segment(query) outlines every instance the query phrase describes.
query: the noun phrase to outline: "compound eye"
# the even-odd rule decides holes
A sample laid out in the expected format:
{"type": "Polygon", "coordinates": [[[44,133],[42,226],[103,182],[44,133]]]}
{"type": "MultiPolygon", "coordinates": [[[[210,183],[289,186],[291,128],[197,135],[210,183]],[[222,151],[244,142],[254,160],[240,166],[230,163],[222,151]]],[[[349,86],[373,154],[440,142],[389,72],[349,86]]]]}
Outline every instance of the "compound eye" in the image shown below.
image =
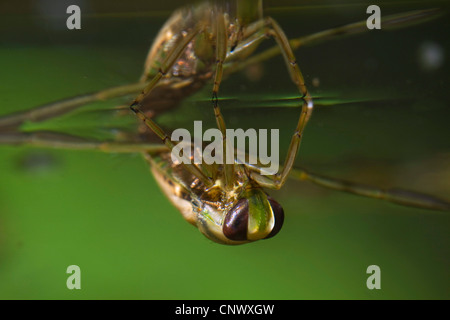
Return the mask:
{"type": "Polygon", "coordinates": [[[265,239],[266,239],[270,238],[274,236],[281,230],[284,220],[284,211],[280,204],[270,197],[268,197],[268,200],[272,209],[272,211],[274,215],[274,220],[275,220],[273,229],[265,239]]]}
{"type": "Polygon", "coordinates": [[[226,215],[223,226],[223,232],[226,237],[231,240],[238,241],[243,241],[247,240],[248,217],[249,211],[249,205],[247,199],[244,198],[239,200],[236,204],[226,215]]]}

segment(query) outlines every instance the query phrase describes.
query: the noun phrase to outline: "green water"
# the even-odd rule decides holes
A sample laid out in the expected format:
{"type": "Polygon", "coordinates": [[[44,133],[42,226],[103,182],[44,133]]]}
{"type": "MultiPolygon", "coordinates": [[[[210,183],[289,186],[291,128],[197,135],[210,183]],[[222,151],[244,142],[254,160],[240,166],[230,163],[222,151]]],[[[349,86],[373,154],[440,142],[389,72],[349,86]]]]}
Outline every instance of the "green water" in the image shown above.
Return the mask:
{"type": "MultiPolygon", "coordinates": [[[[210,242],[184,220],[159,190],[144,160],[138,155],[116,155],[85,151],[50,150],[0,145],[0,299],[395,299],[449,299],[449,233],[450,219],[448,214],[406,207],[327,190],[306,183],[290,182],[280,191],[272,193],[283,206],[286,214],[284,229],[273,239],[236,247],[227,247],[210,242]],[[81,267],[81,290],[68,290],[66,268],[74,264],[81,267]],[[366,268],[374,264],[381,267],[381,290],[368,290],[366,268]]],[[[445,16],[427,23],[391,32],[375,31],[297,50],[296,56],[318,106],[306,131],[297,163],[313,171],[337,177],[388,187],[404,187],[450,198],[450,108],[447,90],[449,69],[448,12],[443,1],[381,2],[382,14],[443,6],[445,16]],[[420,63],[420,49],[431,45],[442,49],[444,62],[434,69],[420,63]],[[325,106],[319,105],[333,99],[341,103],[325,106]],[[312,86],[314,77],[320,80],[320,86],[312,86]]],[[[26,109],[58,99],[135,81],[140,75],[142,64],[151,41],[172,10],[181,3],[157,4],[147,1],[128,1],[119,6],[107,6],[101,1],[92,1],[82,9],[82,31],[65,30],[65,13],[39,11],[31,0],[16,6],[8,2],[0,4],[0,114],[26,109]]],[[[277,19],[290,38],[365,19],[368,2],[319,1],[310,6],[270,1],[267,12],[277,19]]],[[[296,95],[280,57],[261,65],[263,78],[251,83],[242,72],[226,80],[221,88],[222,97],[254,96],[262,99],[296,95]]],[[[282,150],[286,149],[299,112],[296,108],[250,106],[249,102],[223,103],[224,116],[235,126],[282,128],[282,150]]],[[[171,126],[190,125],[197,117],[212,118],[210,106],[192,111],[187,103],[176,113],[165,114],[159,120],[171,126]]],[[[209,97],[209,89],[194,98],[209,97]]]]}

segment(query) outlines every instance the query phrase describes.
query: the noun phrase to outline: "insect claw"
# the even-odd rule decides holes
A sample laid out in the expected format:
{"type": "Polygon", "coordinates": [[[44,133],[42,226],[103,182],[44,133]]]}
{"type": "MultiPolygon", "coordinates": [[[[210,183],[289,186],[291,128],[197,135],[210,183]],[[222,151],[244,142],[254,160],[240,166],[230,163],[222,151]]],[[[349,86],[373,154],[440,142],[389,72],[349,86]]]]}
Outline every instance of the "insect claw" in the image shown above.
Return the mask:
{"type": "Polygon", "coordinates": [[[218,99],[217,92],[214,91],[212,95],[212,101],[215,107],[216,106],[218,105],[218,99]]]}
{"type": "Polygon", "coordinates": [[[130,109],[135,113],[138,113],[139,110],[135,106],[138,104],[137,101],[135,101],[130,105],[130,109]]]}

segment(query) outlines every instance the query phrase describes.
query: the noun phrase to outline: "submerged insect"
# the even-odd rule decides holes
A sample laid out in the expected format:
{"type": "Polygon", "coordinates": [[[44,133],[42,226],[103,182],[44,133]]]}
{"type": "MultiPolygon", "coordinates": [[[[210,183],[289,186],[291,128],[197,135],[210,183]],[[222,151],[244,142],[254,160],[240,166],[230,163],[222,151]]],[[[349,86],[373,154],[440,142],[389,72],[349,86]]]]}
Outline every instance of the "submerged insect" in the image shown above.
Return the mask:
{"type": "MultiPolygon", "coordinates": [[[[261,1],[232,1],[228,2],[206,2],[194,7],[187,7],[175,12],[161,31],[148,57],[144,73],[150,75],[150,82],[130,107],[137,115],[165,144],[171,152],[176,144],[159,126],[140,109],[141,103],[162,78],[170,72],[170,77],[179,77],[194,76],[202,78],[212,72],[214,82],[212,91],[213,107],[217,125],[223,136],[223,155],[226,151],[226,125],[220,110],[217,96],[222,78],[224,62],[234,59],[243,59],[253,52],[261,41],[270,35],[275,39],[283,54],[293,81],[297,87],[303,100],[302,110],[281,172],[271,176],[262,176],[259,167],[246,164],[231,163],[215,166],[182,162],[179,166],[172,163],[170,159],[164,159],[172,168],[170,178],[155,170],[153,171],[163,189],[167,190],[167,181],[181,185],[180,191],[172,201],[183,214],[186,220],[197,226],[202,233],[215,242],[230,244],[237,244],[271,237],[279,231],[284,220],[284,213],[280,205],[263,191],[262,187],[278,189],[284,184],[294,163],[304,130],[313,110],[313,103],[304,83],[304,79],[298,66],[288,40],[280,26],[270,17],[262,18],[261,1]],[[203,64],[201,72],[196,71],[199,63],[203,64]]],[[[158,166],[153,161],[155,154],[148,157],[153,169],[158,166]]],[[[173,194],[172,189],[168,194],[173,194]]]]}
{"type": "MultiPolygon", "coordinates": [[[[312,114],[313,103],[292,50],[303,44],[322,41],[344,34],[363,32],[365,28],[365,21],[326,31],[289,41],[275,19],[262,16],[262,2],[253,0],[237,1],[211,1],[177,10],[163,27],[153,43],[146,60],[143,74],[139,82],[61,101],[22,113],[0,118],[0,143],[26,144],[78,149],[96,149],[113,152],[141,152],[145,156],[158,183],[168,198],[179,210],[187,221],[195,226],[208,238],[221,244],[240,244],[272,237],[280,231],[284,220],[284,213],[281,205],[268,195],[264,189],[280,189],[289,177],[309,181],[330,188],[408,205],[438,210],[450,210],[450,203],[431,196],[403,190],[385,190],[338,180],[311,173],[293,166],[305,128],[312,114]],[[218,128],[226,139],[226,125],[219,106],[218,92],[223,77],[239,70],[251,62],[264,60],[280,52],[284,56],[291,79],[298,88],[301,105],[301,110],[285,161],[279,173],[272,175],[262,175],[263,167],[240,161],[219,165],[184,163],[173,163],[170,152],[176,144],[170,137],[153,119],[156,114],[176,106],[178,102],[212,81],[212,104],[218,128]],[[58,134],[20,133],[20,125],[25,121],[40,121],[68,112],[93,101],[128,95],[141,92],[131,105],[131,109],[148,129],[164,143],[151,144],[145,135],[128,142],[85,141],[78,138],[58,134]],[[257,55],[252,55],[262,41],[273,36],[278,46],[257,55]]],[[[433,10],[411,12],[385,18],[385,25],[396,25],[411,21],[417,21],[435,14],[433,10]]],[[[225,154],[226,142],[223,146],[225,154]]]]}

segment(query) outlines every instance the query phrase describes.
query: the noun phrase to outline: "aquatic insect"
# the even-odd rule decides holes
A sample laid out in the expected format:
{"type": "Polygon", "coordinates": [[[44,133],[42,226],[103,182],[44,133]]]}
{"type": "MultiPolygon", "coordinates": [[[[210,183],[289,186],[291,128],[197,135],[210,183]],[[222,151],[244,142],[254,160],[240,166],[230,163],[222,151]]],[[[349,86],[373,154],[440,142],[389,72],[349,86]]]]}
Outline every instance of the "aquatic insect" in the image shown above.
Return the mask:
{"type": "MultiPolygon", "coordinates": [[[[260,1],[228,1],[222,2],[206,2],[197,6],[186,7],[174,13],[161,30],[148,54],[143,73],[139,82],[61,101],[22,113],[0,118],[0,142],[7,143],[39,145],[66,148],[96,149],[113,152],[141,152],[147,160],[155,177],[163,191],[188,222],[196,226],[202,233],[215,242],[226,244],[240,244],[272,237],[280,231],[284,218],[284,213],[280,204],[265,192],[263,188],[280,189],[288,177],[309,181],[330,188],[408,205],[440,210],[450,210],[450,203],[434,197],[404,190],[385,190],[338,180],[319,175],[294,167],[294,163],[304,130],[311,116],[313,103],[293,53],[292,49],[308,42],[323,41],[338,35],[365,31],[365,22],[352,24],[295,40],[289,41],[279,25],[270,17],[262,17],[260,1]],[[264,60],[279,52],[283,54],[291,77],[298,89],[301,100],[301,112],[281,172],[271,176],[263,176],[261,166],[238,161],[221,165],[174,163],[170,156],[175,143],[163,129],[153,120],[154,114],[173,107],[176,103],[212,80],[212,104],[218,127],[225,137],[226,133],[225,120],[220,111],[218,95],[220,84],[224,75],[235,72],[254,59],[264,60]],[[150,143],[144,136],[129,142],[88,141],[58,134],[20,133],[20,125],[25,121],[40,121],[65,113],[89,102],[132,94],[141,92],[131,105],[131,109],[148,128],[164,143],[150,143]],[[277,47],[266,51],[257,56],[251,56],[262,41],[269,36],[277,41],[277,47]],[[166,101],[161,107],[160,101],[166,101]]],[[[429,17],[435,11],[417,11],[385,18],[386,22],[393,25],[429,17]]]]}

